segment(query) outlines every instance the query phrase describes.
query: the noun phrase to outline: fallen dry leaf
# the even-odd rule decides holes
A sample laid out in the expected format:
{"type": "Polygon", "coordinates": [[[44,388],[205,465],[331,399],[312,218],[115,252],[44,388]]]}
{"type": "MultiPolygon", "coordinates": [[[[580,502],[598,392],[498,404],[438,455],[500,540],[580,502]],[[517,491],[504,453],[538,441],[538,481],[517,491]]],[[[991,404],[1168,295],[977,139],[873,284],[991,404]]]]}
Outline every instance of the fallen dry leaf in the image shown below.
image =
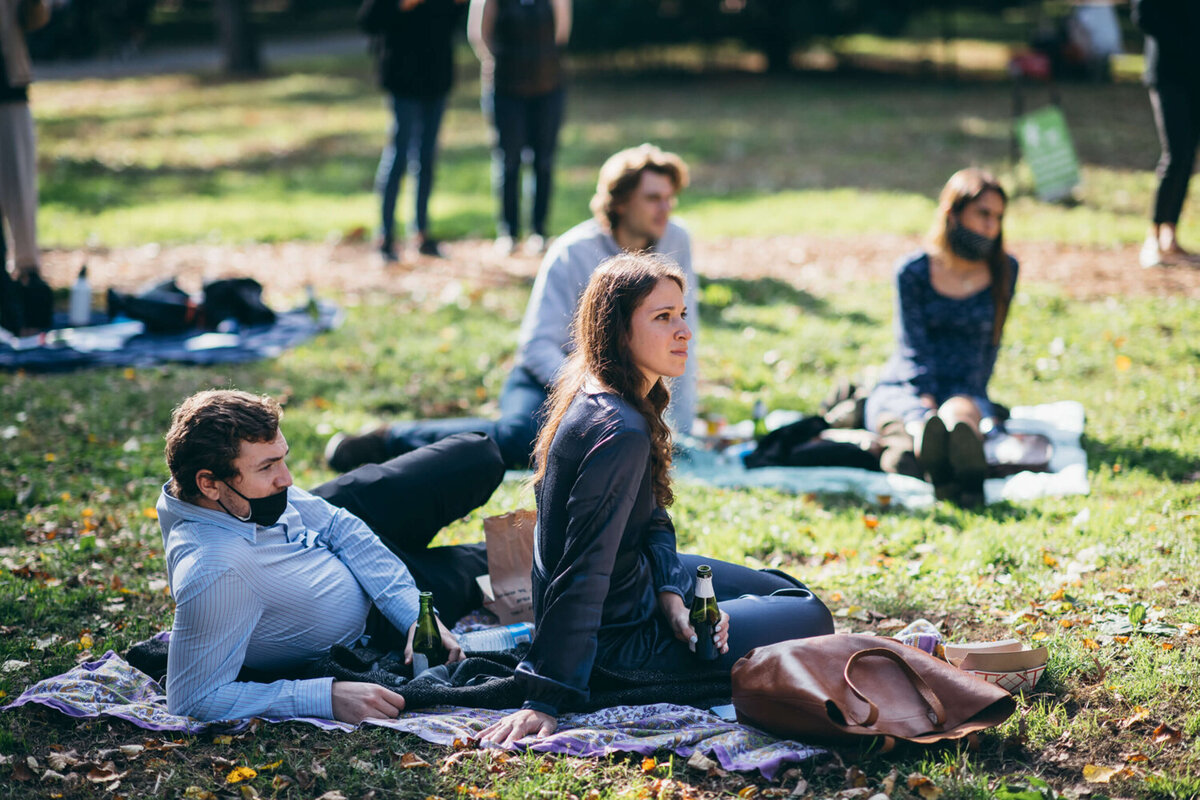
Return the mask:
{"type": "Polygon", "coordinates": [[[867,776],[860,768],[853,766],[846,770],[845,779],[845,785],[849,788],[859,788],[867,786],[867,776]]]}
{"type": "Polygon", "coordinates": [[[1123,768],[1111,767],[1088,764],[1083,767],[1082,775],[1085,781],[1091,783],[1108,783],[1115,777],[1126,777],[1132,775],[1132,771],[1127,768],[1123,768]]]}
{"type": "Polygon", "coordinates": [[[911,791],[915,791],[925,800],[936,800],[941,796],[942,790],[936,786],[930,778],[919,773],[911,773],[907,779],[907,788],[911,791]]]}
{"type": "Polygon", "coordinates": [[[86,775],[87,780],[94,783],[109,783],[120,780],[127,775],[127,772],[117,772],[110,766],[104,767],[97,767],[90,770],[86,775]]]}
{"type": "Polygon", "coordinates": [[[1144,707],[1136,706],[1132,715],[1122,720],[1118,724],[1118,728],[1122,730],[1126,730],[1135,725],[1148,719],[1150,715],[1150,711],[1144,707]]]}
{"type": "Polygon", "coordinates": [[[1162,723],[1155,728],[1153,732],[1153,742],[1156,744],[1177,744],[1182,742],[1182,734],[1180,730],[1173,728],[1165,723],[1162,723]]]}
{"type": "Polygon", "coordinates": [[[400,759],[400,766],[405,769],[409,769],[425,767],[429,767],[430,764],[414,753],[409,752],[402,755],[400,759]]]}
{"type": "Polygon", "coordinates": [[[186,788],[183,795],[188,800],[216,800],[216,795],[212,792],[204,789],[198,786],[193,785],[186,788]]]}
{"type": "MultiPolygon", "coordinates": [[[[374,765],[366,761],[353,756],[349,759],[348,763],[351,768],[364,773],[373,773],[375,769],[374,765]]],[[[405,766],[403,757],[401,761],[401,766],[405,766]]],[[[406,754],[407,756],[412,754],[406,754]]]]}
{"type": "Polygon", "coordinates": [[[53,769],[60,771],[78,765],[80,761],[77,751],[71,750],[56,752],[52,752],[47,755],[47,761],[53,769]]]}
{"type": "Polygon", "coordinates": [[[254,778],[257,774],[257,771],[247,766],[241,766],[235,768],[226,775],[226,783],[237,783],[254,778]]]}
{"type": "Polygon", "coordinates": [[[345,794],[337,790],[331,790],[319,796],[316,800],[346,800],[345,794]]]}
{"type": "Polygon", "coordinates": [[[658,767],[656,760],[650,756],[643,759],[641,766],[641,771],[645,774],[651,773],[658,767]]]}

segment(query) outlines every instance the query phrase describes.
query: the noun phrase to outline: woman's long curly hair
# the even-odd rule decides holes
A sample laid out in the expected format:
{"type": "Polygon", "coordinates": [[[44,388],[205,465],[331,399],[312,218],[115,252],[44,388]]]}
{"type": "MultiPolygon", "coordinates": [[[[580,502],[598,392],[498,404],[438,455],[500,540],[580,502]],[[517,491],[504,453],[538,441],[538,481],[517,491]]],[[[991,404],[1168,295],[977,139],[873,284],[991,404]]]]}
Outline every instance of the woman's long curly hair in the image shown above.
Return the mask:
{"type": "MultiPolygon", "coordinates": [[[[965,168],[952,175],[941,192],[937,212],[928,237],[928,244],[933,251],[942,254],[949,252],[948,236],[951,228],[958,224],[959,215],[970,204],[989,192],[995,192],[1007,207],[1008,197],[1002,186],[990,172],[976,168],[965,168]]],[[[1010,257],[1004,248],[1002,228],[995,248],[987,263],[991,279],[992,295],[994,299],[993,345],[998,347],[1011,304],[1013,289],[1010,257]]]]}
{"type": "Polygon", "coordinates": [[[596,269],[580,299],[572,326],[573,349],[547,401],[547,419],[538,437],[534,452],[536,471],[531,482],[537,487],[544,477],[550,448],[561,422],[576,395],[590,379],[618,395],[641,413],[648,426],[651,443],[652,486],[658,504],[666,508],[674,501],[669,478],[672,444],[670,430],[663,417],[670,398],[669,390],[660,377],[647,393],[644,389],[644,375],[633,361],[630,348],[631,326],[634,312],[662,280],[670,280],[686,291],[685,275],[674,262],[662,256],[648,253],[624,253],[608,259],[596,269]]]}

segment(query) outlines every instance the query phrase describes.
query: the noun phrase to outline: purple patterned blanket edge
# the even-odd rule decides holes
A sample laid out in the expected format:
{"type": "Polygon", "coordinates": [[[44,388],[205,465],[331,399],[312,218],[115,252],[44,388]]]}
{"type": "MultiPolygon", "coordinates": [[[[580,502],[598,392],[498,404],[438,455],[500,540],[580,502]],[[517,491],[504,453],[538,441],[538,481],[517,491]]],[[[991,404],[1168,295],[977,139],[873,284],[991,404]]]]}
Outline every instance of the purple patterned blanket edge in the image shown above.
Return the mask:
{"type": "MultiPolygon", "coordinates": [[[[715,760],[724,770],[757,771],[770,780],[787,764],[802,762],[827,752],[823,749],[773,737],[748,726],[724,720],[710,712],[687,706],[656,704],[639,706],[620,706],[587,713],[562,715],[557,732],[547,737],[517,744],[516,748],[586,757],[625,753],[648,755],[668,750],[686,759],[698,751],[715,760]]],[[[194,734],[205,732],[237,732],[249,726],[250,719],[205,722],[168,713],[164,691],[157,682],[133,667],[111,650],[99,659],[81,664],[61,675],[38,682],[1,710],[9,710],[28,704],[39,704],[76,718],[108,717],[122,719],[144,729],[194,734]]],[[[371,720],[365,723],[409,733],[429,742],[449,746],[457,739],[475,738],[479,731],[508,712],[483,709],[445,707],[405,713],[395,720],[371,720]]],[[[269,722],[304,722],[328,731],[354,731],[353,725],[315,718],[265,719],[269,722]]]]}

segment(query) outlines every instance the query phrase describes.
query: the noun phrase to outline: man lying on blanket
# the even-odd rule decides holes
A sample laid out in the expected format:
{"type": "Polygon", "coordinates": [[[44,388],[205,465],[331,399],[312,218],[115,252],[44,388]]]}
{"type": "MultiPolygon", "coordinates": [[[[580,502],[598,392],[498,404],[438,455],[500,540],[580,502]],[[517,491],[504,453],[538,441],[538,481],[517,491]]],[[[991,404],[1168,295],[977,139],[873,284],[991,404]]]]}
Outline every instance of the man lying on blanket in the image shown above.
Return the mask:
{"type": "MultiPolygon", "coordinates": [[[[428,548],[440,528],[486,502],[503,477],[504,468],[497,445],[481,434],[461,434],[378,465],[362,467],[308,492],[295,487],[285,461],[290,449],[279,426],[282,410],[273,399],[235,391],[204,391],[190,397],[175,409],[166,440],[166,459],[171,475],[157,503],[170,584],[176,608],[168,655],[167,696],[169,711],[205,720],[267,716],[335,719],[356,724],[367,718],[395,717],[404,707],[403,697],[376,684],[320,679],[287,680],[336,645],[352,645],[366,635],[378,650],[403,649],[410,660],[420,589],[431,591],[442,615],[453,621],[482,603],[474,577],[487,571],[483,544],[428,548]]],[[[443,641],[454,661],[463,658],[454,636],[442,626],[443,641]]]]}

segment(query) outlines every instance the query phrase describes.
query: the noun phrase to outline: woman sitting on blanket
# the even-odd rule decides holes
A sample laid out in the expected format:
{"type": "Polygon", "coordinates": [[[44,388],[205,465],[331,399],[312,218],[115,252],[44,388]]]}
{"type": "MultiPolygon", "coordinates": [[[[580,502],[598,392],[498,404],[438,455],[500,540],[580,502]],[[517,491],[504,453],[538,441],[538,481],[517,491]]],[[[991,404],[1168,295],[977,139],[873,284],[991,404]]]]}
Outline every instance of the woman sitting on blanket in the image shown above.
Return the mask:
{"type": "Polygon", "coordinates": [[[964,169],[954,174],[943,189],[927,249],[905,258],[896,270],[895,319],[896,349],[866,403],[865,414],[869,429],[886,436],[923,424],[916,458],[938,497],[971,506],[983,502],[983,483],[987,470],[981,435],[981,421],[998,415],[986,392],[1017,280],[1018,264],[1003,247],[1002,223],[1007,200],[1003,189],[990,174],[978,169],[964,169]]]}
{"type": "Polygon", "coordinates": [[[556,714],[587,702],[593,665],[683,673],[728,669],[751,648],[783,640],[833,632],[831,613],[805,586],[788,575],[677,553],[674,528],[665,508],[674,500],[670,483],[671,435],[663,416],[669,397],[666,379],[683,375],[691,332],[685,318],[683,273],[671,262],[656,255],[623,253],[596,269],[582,296],[574,322],[575,349],[551,395],[547,422],[536,444],[537,536],[532,574],[536,628],[530,650],[515,675],[527,698],[521,708],[483,731],[482,742],[508,745],[532,733],[540,737],[556,730],[556,714]],[[696,639],[688,618],[694,575],[699,564],[710,564],[722,618],[713,635],[720,656],[713,662],[701,662],[693,652],[696,639]]]}

